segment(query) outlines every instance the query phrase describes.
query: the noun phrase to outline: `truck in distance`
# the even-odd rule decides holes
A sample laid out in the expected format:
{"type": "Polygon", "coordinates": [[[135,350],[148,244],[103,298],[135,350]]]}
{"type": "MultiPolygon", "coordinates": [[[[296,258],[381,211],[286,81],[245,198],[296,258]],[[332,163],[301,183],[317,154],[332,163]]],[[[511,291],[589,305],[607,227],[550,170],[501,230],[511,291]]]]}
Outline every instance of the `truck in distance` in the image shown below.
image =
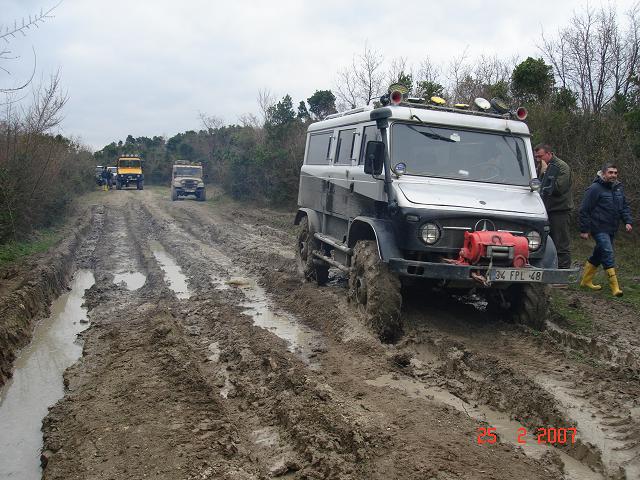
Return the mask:
{"type": "Polygon", "coordinates": [[[142,168],[142,159],[137,155],[123,155],[118,158],[116,166],[116,189],[119,190],[135,185],[138,190],[143,190],[143,186],[144,178],[142,168]]]}
{"type": "Polygon", "coordinates": [[[181,197],[185,197],[192,194],[198,201],[206,201],[206,190],[204,182],[203,168],[201,163],[197,162],[192,162],[177,160],[172,167],[171,190],[171,200],[174,201],[181,197]]]}

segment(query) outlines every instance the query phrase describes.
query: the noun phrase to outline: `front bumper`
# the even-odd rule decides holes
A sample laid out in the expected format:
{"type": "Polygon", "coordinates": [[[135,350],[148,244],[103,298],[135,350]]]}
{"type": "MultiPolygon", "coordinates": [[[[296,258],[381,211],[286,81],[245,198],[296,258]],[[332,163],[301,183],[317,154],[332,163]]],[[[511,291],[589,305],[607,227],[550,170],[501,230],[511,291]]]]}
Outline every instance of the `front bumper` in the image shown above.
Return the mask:
{"type": "Polygon", "coordinates": [[[521,268],[508,268],[471,265],[461,265],[442,263],[407,260],[399,258],[391,258],[388,263],[391,269],[401,276],[419,278],[458,281],[480,282],[487,286],[493,283],[505,284],[512,283],[570,284],[578,281],[580,269],[551,269],[531,267],[521,268]],[[529,277],[535,278],[535,280],[527,281],[529,277]],[[497,271],[501,275],[496,275],[497,271]]]}

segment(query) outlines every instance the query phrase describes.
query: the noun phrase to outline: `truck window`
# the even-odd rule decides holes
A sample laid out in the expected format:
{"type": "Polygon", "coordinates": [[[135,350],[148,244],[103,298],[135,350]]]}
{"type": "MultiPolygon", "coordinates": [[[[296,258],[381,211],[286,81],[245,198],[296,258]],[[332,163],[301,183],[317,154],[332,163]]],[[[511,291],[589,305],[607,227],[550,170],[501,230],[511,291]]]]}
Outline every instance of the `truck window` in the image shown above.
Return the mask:
{"type": "Polygon", "coordinates": [[[307,153],[306,164],[314,164],[316,165],[327,164],[329,156],[332,134],[332,132],[322,132],[324,133],[312,134],[310,135],[307,153]]]}
{"type": "Polygon", "coordinates": [[[356,129],[351,129],[347,130],[343,130],[339,132],[337,148],[336,159],[336,164],[346,165],[350,165],[352,156],[356,129]]]}
{"type": "Polygon", "coordinates": [[[381,141],[382,139],[379,129],[375,125],[365,126],[362,138],[362,142],[361,146],[360,151],[359,165],[364,164],[364,155],[366,148],[366,143],[369,141],[381,141]]]}

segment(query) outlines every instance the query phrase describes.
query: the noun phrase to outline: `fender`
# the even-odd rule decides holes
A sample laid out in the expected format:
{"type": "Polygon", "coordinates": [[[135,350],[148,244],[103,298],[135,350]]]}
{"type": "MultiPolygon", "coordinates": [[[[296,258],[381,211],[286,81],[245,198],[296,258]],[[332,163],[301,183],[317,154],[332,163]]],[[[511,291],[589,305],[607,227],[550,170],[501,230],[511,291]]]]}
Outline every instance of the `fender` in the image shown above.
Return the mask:
{"type": "Polygon", "coordinates": [[[299,208],[294,221],[294,225],[299,225],[301,220],[306,216],[308,218],[309,226],[311,233],[317,232],[321,232],[321,225],[320,214],[316,211],[312,209],[306,208],[299,208]]]}
{"type": "Polygon", "coordinates": [[[387,261],[392,258],[403,258],[402,254],[396,243],[395,233],[392,222],[388,220],[361,216],[357,216],[350,225],[347,244],[352,249],[358,240],[371,239],[370,231],[372,231],[377,244],[380,257],[383,261],[387,261]]]}

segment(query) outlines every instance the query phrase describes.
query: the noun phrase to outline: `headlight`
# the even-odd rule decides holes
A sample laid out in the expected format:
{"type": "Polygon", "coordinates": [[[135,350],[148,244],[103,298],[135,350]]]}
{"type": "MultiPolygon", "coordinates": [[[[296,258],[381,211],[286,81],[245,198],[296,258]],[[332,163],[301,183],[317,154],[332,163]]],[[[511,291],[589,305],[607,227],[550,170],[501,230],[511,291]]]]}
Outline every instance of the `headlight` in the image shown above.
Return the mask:
{"type": "Polygon", "coordinates": [[[421,238],[423,242],[429,245],[433,245],[439,240],[441,235],[439,227],[435,224],[431,223],[426,223],[421,227],[420,234],[421,238]]]}
{"type": "Polygon", "coordinates": [[[527,232],[526,237],[528,241],[529,250],[531,251],[535,251],[539,249],[541,245],[541,240],[542,240],[541,236],[539,232],[534,230],[534,231],[527,232]]]}

